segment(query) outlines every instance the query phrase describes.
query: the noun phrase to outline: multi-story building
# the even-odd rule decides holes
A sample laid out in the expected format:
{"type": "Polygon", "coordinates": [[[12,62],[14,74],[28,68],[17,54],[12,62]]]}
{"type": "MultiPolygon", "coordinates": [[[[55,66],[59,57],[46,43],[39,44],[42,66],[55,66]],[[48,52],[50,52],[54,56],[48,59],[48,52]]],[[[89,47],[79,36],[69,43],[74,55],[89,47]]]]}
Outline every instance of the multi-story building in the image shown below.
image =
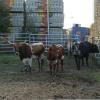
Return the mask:
{"type": "MultiPolygon", "coordinates": [[[[28,27],[32,26],[31,27],[35,28],[35,30],[38,30],[33,32],[40,33],[38,32],[43,33],[47,33],[49,32],[51,34],[55,33],[53,34],[59,33],[59,28],[62,35],[63,31],[62,29],[64,21],[63,6],[63,1],[61,0],[26,0],[26,6],[25,6],[26,8],[24,9],[24,5],[23,5],[25,0],[6,0],[6,1],[8,4],[11,10],[11,23],[12,27],[11,28],[11,32],[21,32],[21,30],[23,26],[24,16],[25,14],[23,14],[25,9],[26,11],[26,26],[28,27]],[[48,30],[49,27],[49,31],[48,30]]],[[[26,29],[26,31],[31,31],[27,29],[26,29]]]]}
{"type": "MultiPolygon", "coordinates": [[[[34,34],[52,34],[50,35],[57,34],[54,36],[58,35],[57,37],[59,36],[60,37],[63,33],[64,18],[63,9],[64,8],[63,5],[63,0],[6,0],[6,1],[10,8],[11,23],[10,30],[11,28],[11,33],[19,33],[23,32],[23,28],[25,28],[24,31],[26,32],[30,32],[34,34]]],[[[51,37],[51,38],[55,38],[53,37],[55,36],[51,37]]]]}
{"type": "Polygon", "coordinates": [[[94,0],[94,22],[91,26],[90,29],[90,33],[91,33],[89,37],[89,41],[96,43],[100,45],[100,0],[94,0]]]}
{"type": "Polygon", "coordinates": [[[74,24],[76,25],[73,25],[71,32],[72,37],[74,41],[75,40],[81,42],[85,41],[86,40],[86,36],[90,35],[89,34],[89,28],[85,27],[82,27],[78,24],[74,24]]]}
{"type": "Polygon", "coordinates": [[[94,22],[91,26],[91,37],[100,37],[100,0],[94,0],[94,22]]]}
{"type": "Polygon", "coordinates": [[[60,32],[62,31],[63,32],[62,30],[64,17],[63,10],[63,1],[61,0],[27,0],[26,3],[26,12],[28,12],[27,17],[28,23],[26,24],[30,25],[34,26],[32,27],[38,28],[38,33],[41,33],[41,29],[43,34],[44,31],[44,33],[48,33],[48,31],[50,35],[51,34],[59,33],[59,29],[61,29],[60,32]],[[49,27],[49,32],[48,30],[49,27]],[[58,29],[58,33],[57,31],[58,29]]]}

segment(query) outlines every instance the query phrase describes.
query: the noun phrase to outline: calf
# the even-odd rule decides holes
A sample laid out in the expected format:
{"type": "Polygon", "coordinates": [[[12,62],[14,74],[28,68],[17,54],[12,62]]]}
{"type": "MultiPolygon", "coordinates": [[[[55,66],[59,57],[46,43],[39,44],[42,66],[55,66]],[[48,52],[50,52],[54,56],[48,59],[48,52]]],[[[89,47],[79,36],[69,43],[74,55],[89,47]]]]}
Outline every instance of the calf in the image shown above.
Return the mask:
{"type": "Polygon", "coordinates": [[[51,76],[52,74],[56,74],[58,72],[59,68],[59,64],[61,64],[61,71],[63,71],[63,67],[64,53],[64,49],[62,45],[60,45],[56,44],[58,45],[55,44],[51,45],[48,49],[48,54],[47,58],[49,63],[50,71],[51,76]]]}

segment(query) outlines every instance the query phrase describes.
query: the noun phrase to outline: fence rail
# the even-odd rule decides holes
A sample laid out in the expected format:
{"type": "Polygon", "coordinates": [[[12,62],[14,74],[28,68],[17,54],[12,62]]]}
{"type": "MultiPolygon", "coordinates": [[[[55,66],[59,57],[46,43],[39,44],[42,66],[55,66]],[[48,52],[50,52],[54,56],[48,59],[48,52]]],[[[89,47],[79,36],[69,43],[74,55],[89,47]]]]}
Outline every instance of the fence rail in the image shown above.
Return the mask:
{"type": "MultiPolygon", "coordinates": [[[[6,42],[6,38],[7,39],[12,42],[22,42],[27,41],[25,42],[32,43],[43,42],[44,43],[46,48],[45,47],[45,52],[47,52],[48,48],[51,44],[59,44],[63,45],[66,50],[68,48],[68,44],[71,45],[71,43],[73,39],[74,38],[70,38],[70,36],[65,34],[39,34],[25,33],[12,33],[11,35],[11,32],[9,37],[5,37],[4,36],[0,34],[0,35],[4,37],[5,38],[3,39],[0,38],[0,53],[6,53],[10,52],[8,53],[14,52],[14,50],[13,46],[12,46],[6,42]]],[[[96,55],[95,53],[95,57],[98,59],[100,59],[100,53],[97,53],[96,55]]],[[[100,40],[99,42],[99,45],[98,46],[100,51],[100,40]]],[[[96,43],[97,45],[97,40],[96,43]]]]}
{"type": "Polygon", "coordinates": [[[0,50],[1,54],[3,51],[4,53],[9,52],[14,52],[14,50],[13,46],[12,46],[6,42],[6,39],[14,43],[15,42],[21,42],[25,41],[29,43],[33,43],[42,42],[45,44],[46,50],[45,48],[46,52],[48,50],[48,46],[52,44],[60,44],[64,46],[64,48],[67,48],[66,42],[68,38],[69,37],[65,34],[49,34],[51,35],[45,34],[39,34],[25,33],[14,33],[16,34],[11,34],[11,36],[5,38],[4,36],[4,39],[0,39],[0,50]]]}

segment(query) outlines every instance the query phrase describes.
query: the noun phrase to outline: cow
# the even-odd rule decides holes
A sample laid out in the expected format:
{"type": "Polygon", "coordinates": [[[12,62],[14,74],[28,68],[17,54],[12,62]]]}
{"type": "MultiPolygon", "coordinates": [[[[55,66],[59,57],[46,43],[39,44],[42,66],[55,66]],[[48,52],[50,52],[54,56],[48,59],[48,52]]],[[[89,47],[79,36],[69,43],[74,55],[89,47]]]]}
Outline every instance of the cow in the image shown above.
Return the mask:
{"type": "Polygon", "coordinates": [[[51,76],[52,75],[56,75],[59,70],[59,64],[61,64],[61,70],[63,73],[63,67],[64,53],[64,49],[62,45],[58,44],[54,44],[50,46],[49,45],[47,58],[48,60],[50,71],[51,76]]]}
{"type": "Polygon", "coordinates": [[[37,59],[39,67],[39,72],[43,71],[42,70],[42,66],[43,62],[42,64],[43,59],[43,55],[45,48],[43,43],[35,43],[29,44],[24,42],[22,43],[20,42],[12,43],[9,41],[7,42],[10,44],[12,44],[15,50],[15,52],[19,57],[21,61],[22,61],[25,66],[25,70],[26,72],[28,68],[31,73],[32,59],[33,58],[37,59]]]}
{"type": "Polygon", "coordinates": [[[74,53],[75,60],[77,67],[78,70],[80,70],[80,64],[84,65],[84,57],[85,59],[87,67],[88,65],[88,61],[90,52],[91,53],[98,53],[99,51],[98,46],[95,44],[85,41],[83,43],[82,41],[79,45],[78,43],[73,44],[72,49],[73,55],[74,53]],[[76,50],[75,51],[75,49],[76,49],[76,50]]]}
{"type": "Polygon", "coordinates": [[[42,71],[43,68],[42,68],[44,61],[43,62],[44,56],[43,54],[45,50],[45,47],[43,43],[41,42],[38,43],[34,43],[30,44],[30,45],[32,52],[32,58],[33,58],[37,59],[39,67],[39,72],[43,72],[42,71]]]}
{"type": "Polygon", "coordinates": [[[90,53],[99,53],[99,50],[97,45],[89,42],[87,41],[83,41],[85,42],[81,42],[79,46],[80,53],[80,57],[82,61],[82,65],[84,65],[84,57],[86,62],[87,67],[89,65],[88,60],[90,53]]]}

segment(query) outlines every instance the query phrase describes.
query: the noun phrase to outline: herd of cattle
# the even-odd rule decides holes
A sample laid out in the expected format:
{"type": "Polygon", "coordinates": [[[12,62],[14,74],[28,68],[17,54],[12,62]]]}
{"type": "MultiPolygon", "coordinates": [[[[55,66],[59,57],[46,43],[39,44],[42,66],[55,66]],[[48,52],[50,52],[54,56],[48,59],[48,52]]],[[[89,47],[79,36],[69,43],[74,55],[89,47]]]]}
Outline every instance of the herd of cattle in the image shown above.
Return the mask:
{"type": "Polygon", "coordinates": [[[86,62],[87,67],[89,65],[88,61],[89,57],[89,54],[92,53],[99,53],[99,50],[97,45],[86,41],[85,42],[77,43],[77,42],[73,44],[72,49],[73,54],[75,59],[76,65],[78,70],[80,70],[80,66],[83,65],[84,65],[84,58],[86,62]]]}
{"type": "MultiPolygon", "coordinates": [[[[43,68],[42,69],[44,60],[45,45],[42,43],[34,43],[30,44],[25,42],[21,43],[17,42],[19,43],[13,43],[9,41],[7,42],[14,47],[16,55],[18,55],[20,59],[23,63],[25,67],[24,71],[27,72],[31,72],[32,70],[32,61],[33,57],[35,59],[37,59],[39,67],[39,72],[41,72],[43,68]]],[[[47,57],[48,63],[50,70],[50,74],[52,75],[57,73],[58,71],[59,73],[59,70],[63,72],[64,71],[63,67],[64,55],[64,51],[65,51],[63,46],[59,44],[53,44],[48,47],[47,57]]],[[[78,54],[74,54],[76,63],[78,70],[80,70],[80,62],[82,59],[82,65],[83,63],[83,58],[86,57],[86,61],[88,66],[88,59],[89,53],[95,53],[99,52],[98,47],[95,45],[88,42],[85,43],[89,46],[87,46],[87,47],[83,45],[84,43],[80,43],[78,49],[81,52],[78,54]]],[[[78,52],[77,51],[77,50],[75,51],[75,47],[76,49],[75,45],[76,45],[75,43],[72,47],[72,52],[78,52]]]]}
{"type": "MultiPolygon", "coordinates": [[[[39,67],[39,72],[43,71],[42,70],[44,59],[44,57],[45,47],[43,43],[35,43],[29,44],[24,42],[22,43],[17,42],[19,43],[11,43],[9,40],[8,43],[12,45],[14,47],[16,55],[18,55],[20,59],[23,63],[25,67],[25,72],[31,72],[32,66],[32,59],[37,59],[39,67]]],[[[58,45],[54,44],[54,45],[49,46],[48,50],[48,54],[47,57],[50,68],[50,74],[54,74],[58,71],[58,67],[60,63],[61,65],[62,70],[63,72],[63,67],[64,53],[64,49],[62,45],[58,45]]]]}

